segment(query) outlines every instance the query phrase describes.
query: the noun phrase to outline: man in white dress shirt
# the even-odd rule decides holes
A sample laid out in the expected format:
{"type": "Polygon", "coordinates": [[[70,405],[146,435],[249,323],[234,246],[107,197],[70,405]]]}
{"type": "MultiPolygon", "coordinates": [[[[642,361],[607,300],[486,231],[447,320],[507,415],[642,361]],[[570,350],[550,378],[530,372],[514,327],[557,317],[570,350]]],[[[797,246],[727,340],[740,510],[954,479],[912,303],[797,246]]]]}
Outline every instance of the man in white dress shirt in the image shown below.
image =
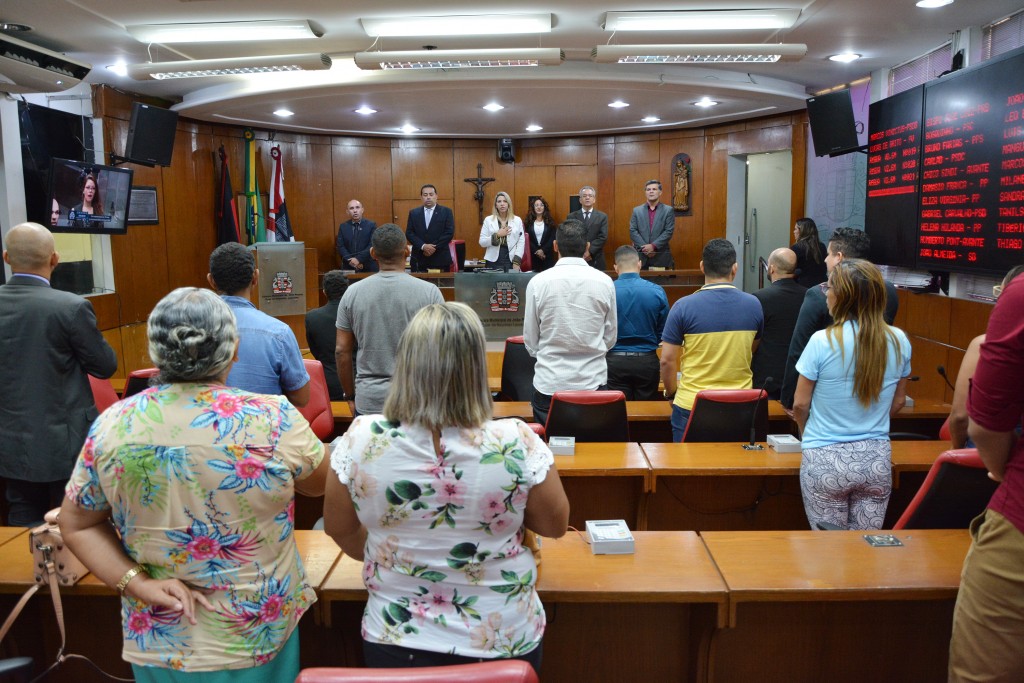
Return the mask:
{"type": "Polygon", "coordinates": [[[591,267],[583,257],[588,248],[585,227],[578,220],[567,220],[557,228],[554,247],[560,258],[552,268],[536,275],[529,282],[525,296],[524,340],[527,351],[536,358],[533,407],[535,421],[546,424],[552,393],[563,390],[593,390],[606,388],[607,368],[605,356],[617,339],[617,317],[614,285],[610,277],[591,267]]]}

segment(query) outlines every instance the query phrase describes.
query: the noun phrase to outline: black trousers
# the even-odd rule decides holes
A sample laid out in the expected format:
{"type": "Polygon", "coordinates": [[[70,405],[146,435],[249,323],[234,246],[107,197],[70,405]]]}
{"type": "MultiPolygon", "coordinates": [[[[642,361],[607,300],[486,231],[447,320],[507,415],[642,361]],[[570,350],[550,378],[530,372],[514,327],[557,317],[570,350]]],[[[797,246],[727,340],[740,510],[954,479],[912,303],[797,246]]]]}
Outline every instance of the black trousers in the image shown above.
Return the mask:
{"type": "Polygon", "coordinates": [[[609,352],[606,357],[608,372],[608,389],[617,390],[624,392],[627,401],[644,400],[657,400],[661,398],[658,390],[660,379],[660,362],[655,350],[646,353],[628,354],[609,352]]]}
{"type": "Polygon", "coordinates": [[[43,482],[34,482],[12,479],[6,479],[6,497],[8,505],[7,526],[33,527],[41,525],[46,512],[61,505],[67,481],[43,482]]]}
{"type": "MultiPolygon", "coordinates": [[[[487,660],[481,658],[469,657],[445,653],[425,651],[393,645],[388,645],[369,642],[363,640],[364,659],[366,666],[370,668],[406,668],[453,665],[483,662],[487,660]]],[[[543,645],[541,644],[529,653],[513,658],[528,662],[539,676],[543,645]]]]}

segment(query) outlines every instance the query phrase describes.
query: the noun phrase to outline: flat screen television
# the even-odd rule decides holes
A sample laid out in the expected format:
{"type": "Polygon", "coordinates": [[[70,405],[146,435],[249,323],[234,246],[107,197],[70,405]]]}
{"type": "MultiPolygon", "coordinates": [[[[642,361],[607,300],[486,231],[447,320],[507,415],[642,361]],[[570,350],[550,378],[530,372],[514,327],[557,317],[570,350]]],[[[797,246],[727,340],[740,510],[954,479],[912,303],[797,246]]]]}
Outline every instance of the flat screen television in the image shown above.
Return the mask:
{"type": "Polygon", "coordinates": [[[86,150],[91,150],[93,143],[91,122],[85,117],[67,112],[19,101],[18,106],[27,220],[46,225],[50,224],[51,203],[49,199],[52,195],[48,194],[51,160],[56,157],[65,159],[82,160],[86,159],[86,150]]]}
{"type": "Polygon", "coordinates": [[[127,168],[107,166],[66,159],[54,158],[51,163],[49,190],[51,209],[50,218],[47,222],[53,232],[97,234],[126,234],[130,205],[133,171],[127,168]]]}

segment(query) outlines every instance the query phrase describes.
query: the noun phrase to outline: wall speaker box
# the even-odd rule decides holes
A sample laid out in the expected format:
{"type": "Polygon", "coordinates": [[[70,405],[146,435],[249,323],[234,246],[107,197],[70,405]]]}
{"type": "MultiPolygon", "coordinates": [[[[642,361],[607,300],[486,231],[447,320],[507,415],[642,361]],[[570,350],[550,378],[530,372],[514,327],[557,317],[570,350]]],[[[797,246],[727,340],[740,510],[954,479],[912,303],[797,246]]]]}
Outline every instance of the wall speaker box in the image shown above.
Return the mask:
{"type": "Polygon", "coordinates": [[[133,105],[125,153],[125,157],[132,162],[150,166],[170,166],[173,150],[178,116],[177,112],[136,102],[133,105]]]}
{"type": "Polygon", "coordinates": [[[515,161],[513,140],[510,138],[504,138],[499,141],[498,158],[503,163],[514,163],[515,161]]]}
{"type": "Polygon", "coordinates": [[[809,122],[816,156],[835,155],[851,151],[859,147],[851,96],[848,88],[823,95],[810,98],[806,100],[809,122]]]}

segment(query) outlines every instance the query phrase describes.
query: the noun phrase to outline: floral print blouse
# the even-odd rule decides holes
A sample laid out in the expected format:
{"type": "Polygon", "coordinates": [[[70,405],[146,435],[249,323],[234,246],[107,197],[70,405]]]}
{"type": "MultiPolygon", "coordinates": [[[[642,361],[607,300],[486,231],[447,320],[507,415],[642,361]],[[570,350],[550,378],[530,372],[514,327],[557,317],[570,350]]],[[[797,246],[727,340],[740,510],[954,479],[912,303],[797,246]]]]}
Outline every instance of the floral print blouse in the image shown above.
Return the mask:
{"type": "Polygon", "coordinates": [[[208,592],[215,612],[197,605],[197,626],[175,613],[125,597],[121,600],[125,661],[192,672],[247,668],[269,662],[286,642],[302,614],[317,600],[308,583],[293,538],[294,482],[306,477],[320,464],[325,450],[302,416],[284,397],[255,394],[217,384],[173,384],[150,388],[110,407],[92,426],[66,490],[67,497],[81,507],[93,511],[109,509],[126,553],[154,578],[175,578],[208,592]]]}
{"type": "Polygon", "coordinates": [[[522,545],[524,512],[530,489],[544,480],[554,461],[550,450],[522,421],[511,419],[490,421],[477,429],[442,429],[439,455],[435,451],[430,431],[417,426],[392,424],[379,415],[357,417],[346,434],[335,441],[331,463],[341,482],[348,487],[360,520],[369,529],[362,575],[370,597],[362,621],[362,635],[367,641],[486,659],[528,654],[539,645],[545,628],[545,614],[535,588],[537,569],[532,553],[522,545]]]}

